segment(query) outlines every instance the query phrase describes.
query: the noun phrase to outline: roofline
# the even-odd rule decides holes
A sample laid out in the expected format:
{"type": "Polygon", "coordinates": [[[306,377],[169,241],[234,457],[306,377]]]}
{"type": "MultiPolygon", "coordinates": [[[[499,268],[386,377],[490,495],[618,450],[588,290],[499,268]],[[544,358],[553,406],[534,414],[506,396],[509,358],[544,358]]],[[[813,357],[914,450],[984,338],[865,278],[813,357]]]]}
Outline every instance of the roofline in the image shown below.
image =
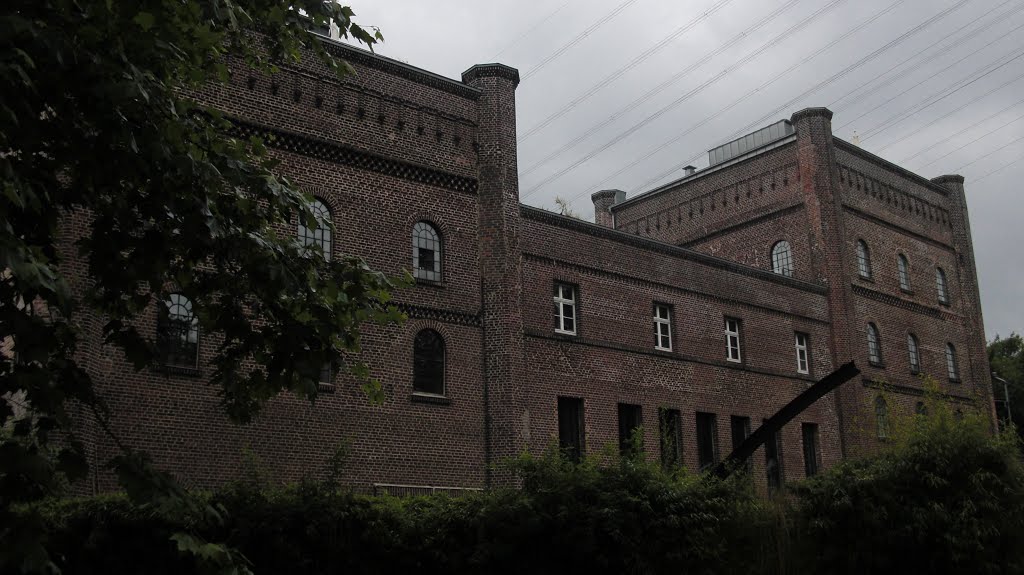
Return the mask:
{"type": "Polygon", "coordinates": [[[825,286],[784,276],[765,270],[748,266],[671,244],[637,236],[599,225],[524,204],[520,204],[521,215],[527,218],[584,233],[593,236],[634,246],[643,249],[648,249],[667,255],[694,261],[701,264],[731,272],[756,278],[800,290],[825,295],[829,289],[825,286]]]}
{"type": "Polygon", "coordinates": [[[880,163],[889,168],[944,196],[948,196],[949,192],[946,188],[921,175],[917,174],[879,156],[865,150],[859,146],[855,145],[840,138],[833,136],[833,140],[837,146],[842,148],[846,151],[863,156],[872,161],[880,163]]]}
{"type": "Polygon", "coordinates": [[[688,182],[714,173],[720,170],[745,161],[768,151],[779,148],[796,140],[796,134],[794,133],[751,150],[742,155],[734,157],[720,163],[698,171],[693,174],[679,178],[656,188],[641,193],[620,203],[615,204],[610,207],[613,212],[620,207],[641,199],[645,199],[672,189],[684,182],[688,182]]]}
{"type": "Polygon", "coordinates": [[[457,80],[380,55],[371,51],[316,34],[313,35],[324,44],[329,52],[348,61],[396,75],[411,81],[442,90],[457,96],[472,100],[477,100],[481,94],[481,90],[457,80]]]}

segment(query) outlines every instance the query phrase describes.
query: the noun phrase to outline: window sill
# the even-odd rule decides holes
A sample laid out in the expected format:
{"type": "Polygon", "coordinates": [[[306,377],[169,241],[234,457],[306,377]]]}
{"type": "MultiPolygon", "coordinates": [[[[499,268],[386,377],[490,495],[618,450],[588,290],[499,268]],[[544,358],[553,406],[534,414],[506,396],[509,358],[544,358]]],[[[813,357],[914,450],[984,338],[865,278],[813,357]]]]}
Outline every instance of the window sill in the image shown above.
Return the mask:
{"type": "Polygon", "coordinates": [[[333,394],[336,390],[336,386],[332,383],[322,382],[318,382],[318,393],[327,394],[333,394]]]}
{"type": "Polygon", "coordinates": [[[916,370],[911,368],[910,373],[912,376],[916,376],[920,375],[921,371],[918,369],[916,370]]]}
{"type": "Polygon", "coordinates": [[[948,381],[953,384],[958,384],[962,383],[962,380],[959,378],[949,378],[948,381]]]}
{"type": "Polygon", "coordinates": [[[554,332],[555,335],[561,337],[568,339],[578,338],[578,332],[571,332],[555,329],[554,332]]]}
{"type": "Polygon", "coordinates": [[[730,363],[743,365],[743,363],[742,359],[738,359],[726,358],[726,361],[730,363]]]}
{"type": "Polygon", "coordinates": [[[161,373],[168,375],[178,375],[197,378],[202,376],[202,372],[199,368],[193,367],[176,366],[168,365],[157,365],[152,367],[152,370],[161,373]]]}
{"type": "Polygon", "coordinates": [[[872,277],[868,276],[865,276],[858,274],[858,279],[865,282],[871,283],[875,283],[875,281],[872,277]]]}
{"type": "Polygon", "coordinates": [[[869,361],[868,362],[870,366],[877,368],[881,368],[884,369],[886,365],[882,362],[869,361]]]}
{"type": "Polygon", "coordinates": [[[951,306],[950,302],[948,301],[938,301],[938,305],[939,305],[946,308],[950,308],[951,306]]]}
{"type": "Polygon", "coordinates": [[[432,280],[421,278],[415,278],[416,285],[423,286],[438,288],[443,288],[446,286],[442,280],[432,280]]]}
{"type": "Polygon", "coordinates": [[[906,289],[901,287],[900,289],[901,293],[905,294],[906,295],[912,296],[916,293],[911,289],[906,289]]]}
{"type": "Polygon", "coordinates": [[[672,353],[673,350],[671,348],[657,347],[657,346],[653,349],[657,352],[664,353],[672,353]]]}
{"type": "Polygon", "coordinates": [[[410,401],[420,403],[439,405],[450,405],[451,401],[448,397],[441,395],[419,392],[413,392],[410,397],[410,401]]]}

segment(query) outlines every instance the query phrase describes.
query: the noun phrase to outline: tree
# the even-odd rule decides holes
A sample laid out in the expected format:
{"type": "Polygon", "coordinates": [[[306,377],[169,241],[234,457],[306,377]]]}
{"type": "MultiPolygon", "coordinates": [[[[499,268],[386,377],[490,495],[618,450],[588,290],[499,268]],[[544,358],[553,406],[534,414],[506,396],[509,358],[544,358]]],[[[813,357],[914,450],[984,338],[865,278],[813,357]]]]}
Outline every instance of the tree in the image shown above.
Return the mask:
{"type": "MultiPolygon", "coordinates": [[[[276,64],[312,51],[341,75],[352,68],[330,57],[307,27],[334,24],[343,36],[371,46],[384,38],[355,24],[353,11],[330,0],[135,0],[10,0],[0,18],[0,171],[3,177],[0,216],[0,338],[8,352],[0,360],[0,420],[7,430],[0,440],[0,571],[42,569],[48,561],[37,523],[24,505],[56,493],[63,480],[80,478],[88,470],[82,446],[72,427],[67,406],[74,403],[90,410],[107,434],[109,412],[77,355],[87,318],[104,318],[103,343],[120,348],[138,370],[156,362],[153,338],[134,327],[140,315],[175,291],[185,294],[193,303],[201,330],[219,343],[210,379],[220,389],[224,411],[235,421],[248,422],[264,402],[284,389],[314,399],[319,370],[327,362],[366,377],[366,366],[350,357],[359,350],[361,322],[400,320],[388,294],[398,283],[352,257],[328,261],[280,230],[300,219],[310,226],[330,226],[311,212],[311,199],[278,174],[261,141],[230,138],[230,121],[190,99],[188,94],[228,78],[229,62],[273,73],[276,64]],[[71,226],[82,235],[73,245],[64,233],[71,226]]],[[[122,453],[109,462],[132,499],[163,511],[215,516],[218,511],[191,500],[172,478],[151,468],[144,454],[122,444],[122,453]]],[[[181,533],[177,544],[217,564],[232,565],[231,551],[181,533]]]]}
{"type": "Polygon", "coordinates": [[[558,212],[561,215],[578,219],[582,219],[579,214],[571,209],[570,202],[560,196],[556,196],[554,201],[558,212]]]}
{"type": "Polygon", "coordinates": [[[1024,339],[1018,334],[1013,333],[1007,338],[1001,338],[997,335],[987,346],[988,356],[993,374],[1007,382],[1005,392],[1003,383],[997,380],[993,381],[993,395],[997,401],[1000,418],[1006,418],[1005,396],[1008,391],[1012,422],[1016,427],[1019,433],[1024,431],[1024,400],[1024,339]]]}

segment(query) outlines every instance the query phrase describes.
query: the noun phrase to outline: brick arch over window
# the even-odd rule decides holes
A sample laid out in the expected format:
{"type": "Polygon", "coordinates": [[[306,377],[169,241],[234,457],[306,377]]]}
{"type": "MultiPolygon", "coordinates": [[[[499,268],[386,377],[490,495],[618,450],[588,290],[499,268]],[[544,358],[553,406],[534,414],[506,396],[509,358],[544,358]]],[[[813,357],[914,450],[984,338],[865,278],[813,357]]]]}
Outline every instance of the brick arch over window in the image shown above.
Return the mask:
{"type": "Polygon", "coordinates": [[[771,250],[772,269],[774,273],[789,277],[792,277],[794,273],[792,250],[788,241],[784,240],[780,240],[774,244],[771,250]]]}
{"type": "Polygon", "coordinates": [[[198,367],[199,335],[199,329],[198,320],[193,311],[193,304],[187,297],[179,293],[171,293],[159,308],[157,323],[157,345],[162,365],[170,367],[193,368],[198,367]]]}
{"type": "MultiPolygon", "coordinates": [[[[300,215],[297,227],[297,235],[300,242],[303,246],[318,247],[322,252],[325,259],[330,261],[332,257],[332,227],[322,225],[317,221],[313,227],[308,226],[306,221],[300,215]]],[[[324,201],[315,197],[311,203],[311,211],[316,218],[323,222],[332,222],[332,214],[330,209],[324,201]]]]}
{"type": "Polygon", "coordinates": [[[413,392],[444,396],[445,390],[446,345],[443,336],[433,329],[427,328],[417,332],[413,344],[413,392]]]}
{"type": "Polygon", "coordinates": [[[414,224],[412,233],[413,265],[413,272],[416,279],[437,282],[442,281],[442,268],[443,244],[442,237],[436,226],[422,219],[414,224]]]}

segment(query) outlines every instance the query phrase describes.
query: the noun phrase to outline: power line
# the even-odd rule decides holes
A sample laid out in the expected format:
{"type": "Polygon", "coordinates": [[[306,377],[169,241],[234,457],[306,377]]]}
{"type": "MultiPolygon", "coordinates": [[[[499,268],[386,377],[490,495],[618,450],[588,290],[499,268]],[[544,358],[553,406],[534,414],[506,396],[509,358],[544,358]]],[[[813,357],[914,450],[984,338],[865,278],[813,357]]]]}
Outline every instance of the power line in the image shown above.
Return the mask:
{"type": "Polygon", "coordinates": [[[594,94],[620,77],[640,63],[662,50],[695,26],[734,0],[720,0],[706,11],[686,24],[677,28],[672,32],[629,62],[604,78],[585,92],[523,133],[518,139],[520,143],[537,133],[545,127],[571,110],[594,94]]]}
{"type": "Polygon", "coordinates": [[[680,71],[612,114],[602,122],[590,127],[587,131],[550,153],[539,161],[521,171],[519,175],[523,177],[531,173],[548,162],[613,122],[624,114],[636,108],[657,94],[666,89],[711,59],[734,45],[758,28],[766,24],[801,0],[790,0],[788,3],[738,34],[717,49],[707,54],[686,68],[680,71]]]}
{"type": "MultiPolygon", "coordinates": [[[[843,101],[850,97],[871,89],[874,83],[918,56],[929,50],[936,45],[946,41],[983,18],[993,13],[1003,6],[1017,0],[1005,0],[987,12],[961,26],[928,46],[896,64],[866,83],[860,85],[828,104],[829,109],[834,109],[843,101]]],[[[995,14],[989,22],[980,27],[972,33],[966,34],[948,45],[936,51],[916,64],[918,68],[967,41],[980,32],[1006,20],[1010,16],[1024,8],[1024,4],[1021,4],[1003,14],[995,14]]]]}
{"type": "Polygon", "coordinates": [[[573,0],[567,0],[553,11],[522,34],[508,44],[487,61],[493,62],[497,61],[498,57],[516,45],[535,31],[570,4],[573,0]]]}
{"type": "Polygon", "coordinates": [[[996,43],[1017,30],[1024,26],[1023,23],[989,42],[983,46],[967,54],[941,70],[929,74],[926,78],[884,101],[853,119],[845,123],[836,130],[841,130],[867,115],[884,106],[893,100],[905,94],[911,90],[938,77],[944,72],[954,67],[966,59],[996,43]]]}
{"type": "Polygon", "coordinates": [[[1024,98],[990,115],[985,118],[974,123],[951,135],[947,138],[939,141],[921,150],[910,156],[903,158],[899,163],[901,165],[943,144],[981,124],[1024,102],[1024,98]]]}
{"type": "Polygon", "coordinates": [[[536,73],[545,66],[560,56],[583,40],[599,28],[608,23],[637,0],[625,0],[609,13],[603,16],[581,33],[537,64],[523,75],[521,79],[525,80],[536,73]]]}
{"type": "Polygon", "coordinates": [[[686,100],[710,86],[792,35],[793,32],[803,27],[846,0],[833,0],[831,2],[814,13],[764,44],[759,48],[723,70],[702,84],[686,93],[613,138],[605,144],[590,152],[567,167],[549,176],[536,185],[522,197],[530,196],[545,185],[559,178],[640,129],[686,100]]]}
{"type": "Polygon", "coordinates": [[[1003,165],[995,170],[991,171],[987,173],[983,176],[973,181],[974,185],[1003,170],[1024,160],[1024,155],[1023,155],[1003,165]]]}
{"type": "Polygon", "coordinates": [[[920,166],[919,170],[921,170],[936,163],[941,160],[958,151],[982,139],[1010,126],[1020,120],[1024,118],[1024,113],[1013,120],[998,127],[970,141],[924,165],[920,166]]]}
{"type": "MultiPolygon", "coordinates": [[[[897,113],[869,130],[861,137],[862,141],[870,138],[884,130],[888,129],[911,117],[993,73],[1024,56],[1024,50],[1021,51],[1008,60],[997,65],[993,63],[986,66],[991,68],[979,74],[979,69],[957,83],[961,84],[949,87],[949,91],[944,94],[933,94],[929,99],[934,98],[930,101],[927,99],[923,102],[897,113]],[[977,73],[979,76],[969,79],[977,73]]],[[[1014,54],[1010,53],[1003,58],[1014,54]]],[[[886,147],[893,145],[889,143],[886,147]]]]}
{"type": "Polygon", "coordinates": [[[916,134],[942,120],[968,107],[978,101],[1006,87],[1015,83],[1024,77],[1024,73],[986,92],[975,97],[953,110],[927,123],[915,130],[891,142],[885,146],[879,149],[880,150],[887,148],[916,134]]]}
{"type": "MultiPolygon", "coordinates": [[[[724,143],[748,133],[751,128],[761,126],[763,122],[811,94],[831,84],[920,32],[966,4],[972,0],[963,0],[908,30],[895,39],[825,80],[808,89],[759,119],[738,130],[719,143],[724,143]]],[[[599,187],[604,186],[612,178],[647,159],[653,154],[678,141],[691,132],[720,116],[763,88],[758,87],[675,137],[648,151],[632,163],[608,177],[599,187]]],[[[638,188],[642,189],[661,180],[677,170],[679,166],[675,165],[673,167],[648,180],[638,188]]],[[[701,158],[703,151],[690,159],[687,163],[693,163],[701,158]]],[[[575,197],[583,195],[589,187],[575,197]]]]}
{"type": "Polygon", "coordinates": [[[1024,135],[1017,138],[995,149],[985,153],[981,156],[961,166],[954,171],[954,173],[959,173],[965,168],[984,159],[988,158],[994,153],[1002,150],[1024,139],[1024,135]]]}

